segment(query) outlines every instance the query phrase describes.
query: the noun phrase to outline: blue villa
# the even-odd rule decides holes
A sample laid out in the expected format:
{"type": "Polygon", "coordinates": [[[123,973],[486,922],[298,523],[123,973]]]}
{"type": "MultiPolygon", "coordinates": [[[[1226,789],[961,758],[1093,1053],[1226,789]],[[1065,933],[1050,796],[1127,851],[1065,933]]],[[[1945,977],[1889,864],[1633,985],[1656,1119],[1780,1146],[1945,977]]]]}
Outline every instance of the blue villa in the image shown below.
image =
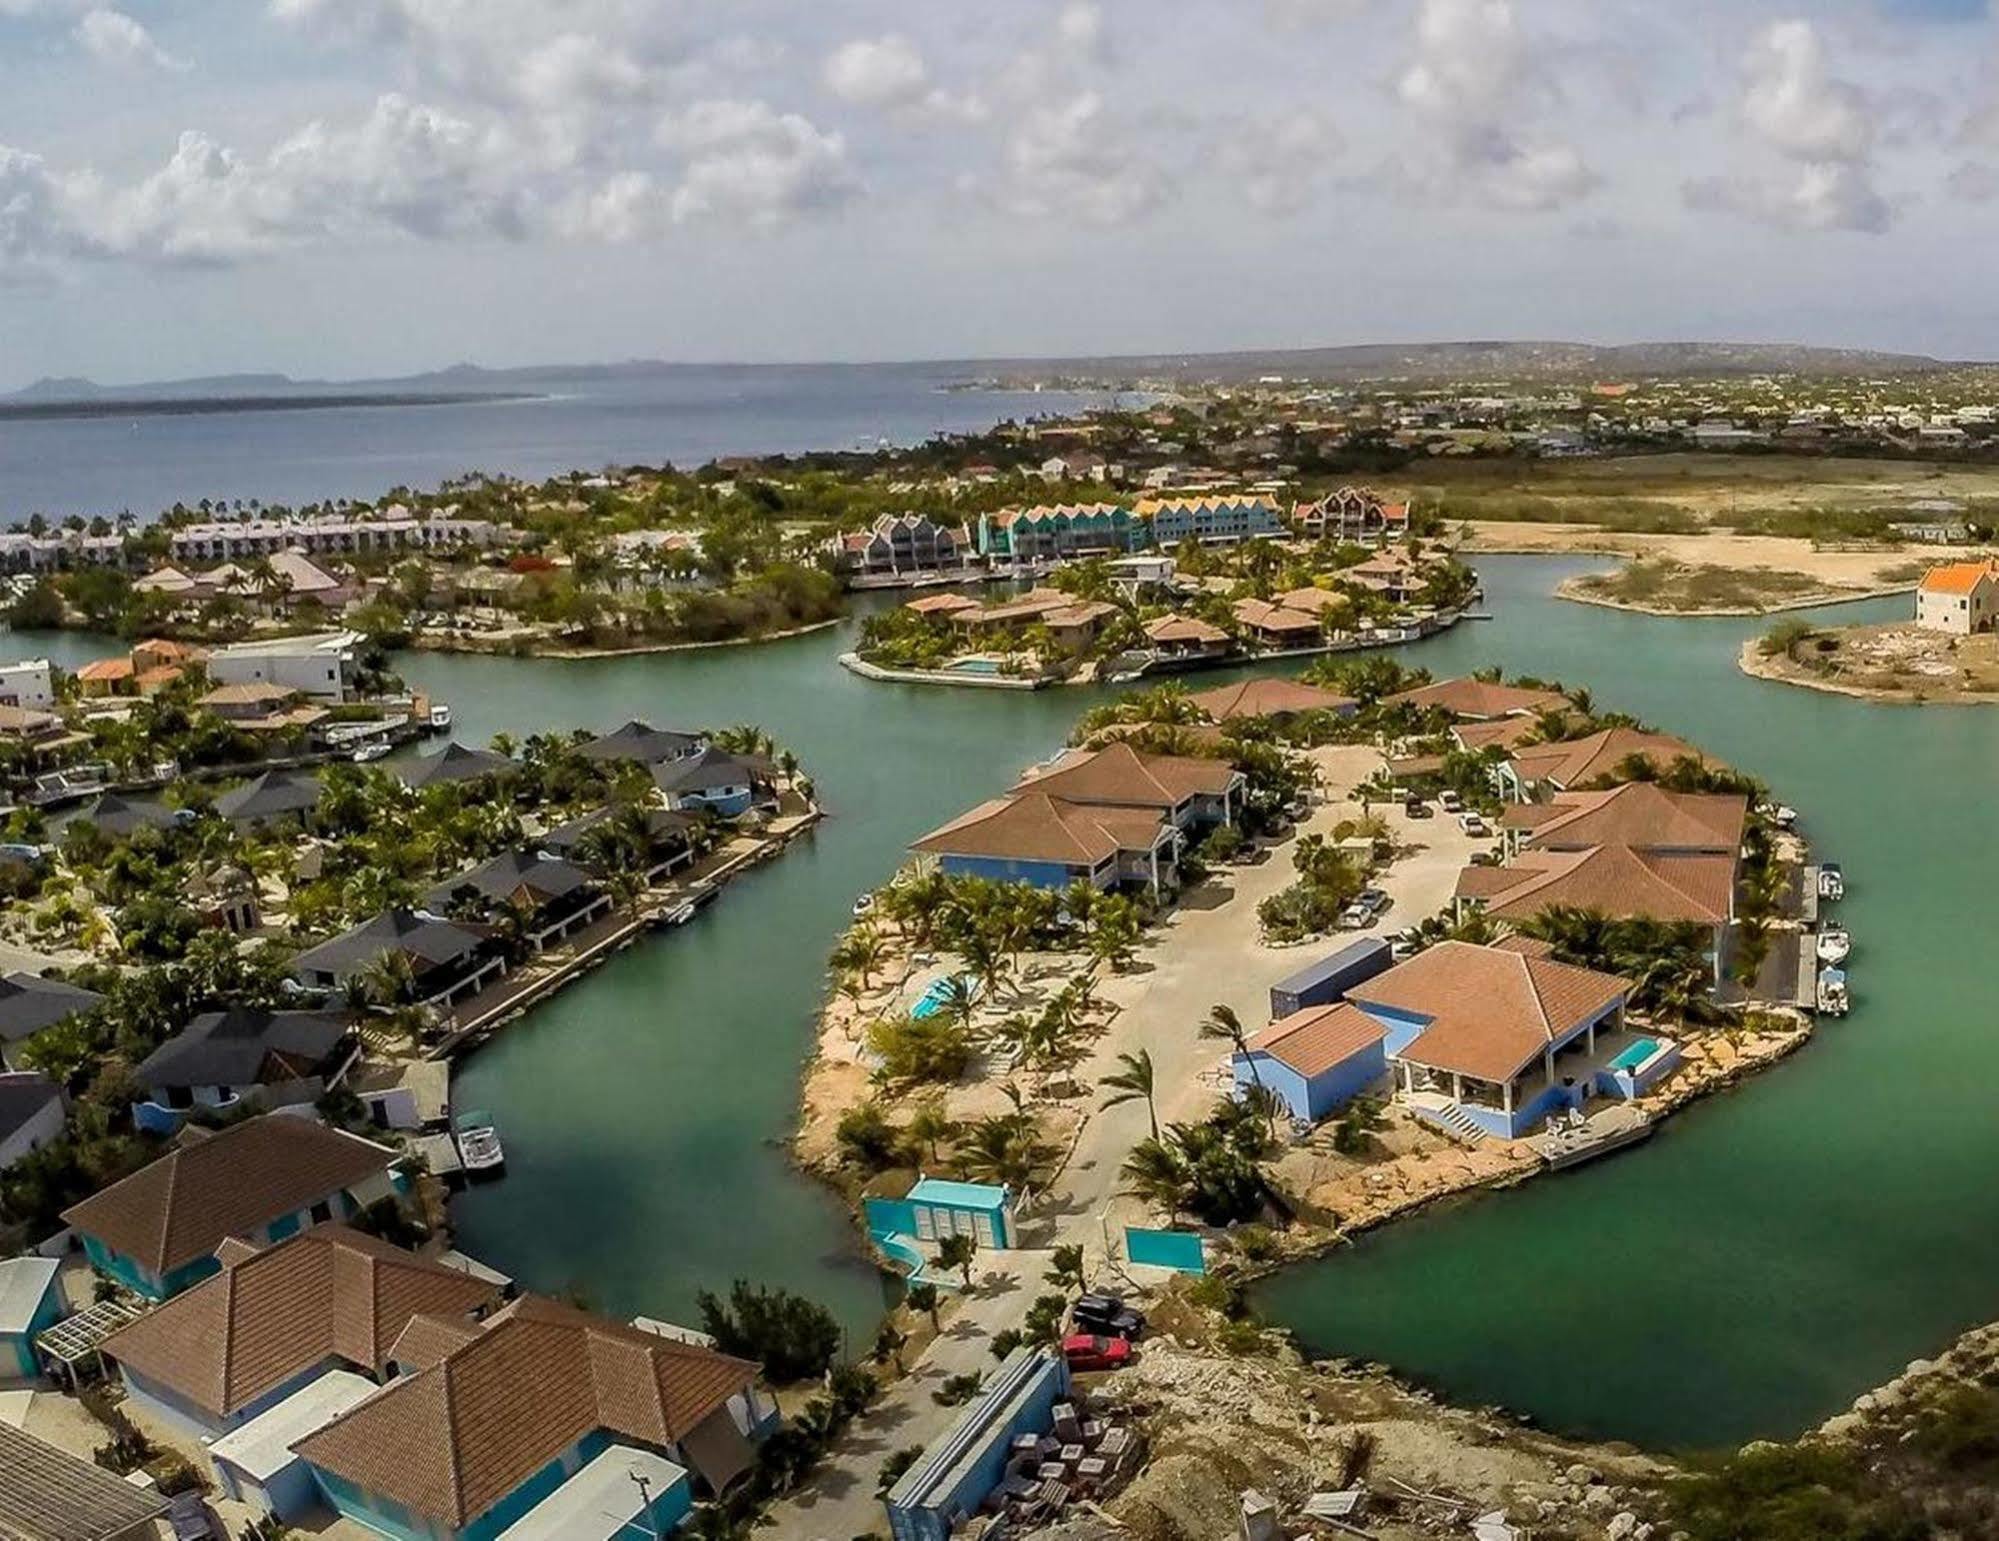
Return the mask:
{"type": "Polygon", "coordinates": [[[327,1221],[343,1219],[396,1192],[396,1152],[297,1115],[267,1113],[213,1134],[189,1129],[179,1147],[64,1212],[63,1218],[78,1234],[96,1271],[153,1301],[168,1299],[220,1270],[216,1249],[232,1238],[263,1246],[327,1221]]]}
{"type": "Polygon", "coordinates": [[[774,771],[769,762],[759,757],[735,755],[710,746],[690,755],[654,766],[654,781],[665,797],[669,809],[681,812],[709,811],[723,818],[735,818],[749,812],[756,804],[774,802],[774,771]]]}
{"type": "Polygon", "coordinates": [[[675,1528],[692,1508],[697,1489],[719,1494],[750,1469],[759,1442],[777,1423],[776,1407],[758,1384],[756,1367],[690,1342],[609,1320],[540,1297],[522,1297],[477,1327],[406,1332],[395,1354],[401,1372],[384,1390],[294,1443],[325,1502],[343,1516],[397,1541],[640,1541],[675,1528]],[[648,1477],[650,1491],[643,1505],[629,1472],[648,1477]]]}
{"type": "Polygon", "coordinates": [[[1349,1004],[1309,1006],[1279,1019],[1249,1041],[1247,1052],[1234,1055],[1233,1068],[1237,1095],[1256,1085],[1276,1095],[1294,1120],[1316,1124],[1386,1076],[1385,1030],[1378,1021],[1349,1004]]]}
{"type": "Polygon", "coordinates": [[[35,1344],[36,1336],[68,1314],[59,1275],[59,1263],[52,1259],[29,1256],[0,1261],[0,1381],[37,1378],[42,1370],[35,1344]]]}
{"type": "Polygon", "coordinates": [[[1023,1347],[1015,1349],[943,1435],[933,1442],[895,1484],[885,1501],[893,1541],[947,1541],[957,1524],[975,1514],[1005,1476],[1015,1437],[1048,1433],[1055,1424],[1055,1405],[1068,1395],[1069,1376],[1062,1358],[1049,1352],[1023,1347]]]}

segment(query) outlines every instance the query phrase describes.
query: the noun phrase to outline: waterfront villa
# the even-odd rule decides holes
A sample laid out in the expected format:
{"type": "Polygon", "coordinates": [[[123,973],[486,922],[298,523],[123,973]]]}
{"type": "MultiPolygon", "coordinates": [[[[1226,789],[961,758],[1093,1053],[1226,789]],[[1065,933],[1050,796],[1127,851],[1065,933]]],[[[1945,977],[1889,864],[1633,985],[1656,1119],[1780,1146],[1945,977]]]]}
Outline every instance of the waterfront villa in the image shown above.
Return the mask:
{"type": "Polygon", "coordinates": [[[386,911],[352,930],[299,954],[293,961],[294,976],[307,988],[325,992],[343,991],[355,978],[364,978],[383,956],[396,953],[409,962],[413,983],[411,992],[415,1003],[449,1005],[476,992],[491,979],[506,973],[506,962],[491,937],[420,911],[401,908],[386,911]]]}
{"type": "Polygon", "coordinates": [[[753,1366],[694,1343],[530,1295],[511,1303],[475,1327],[416,1319],[393,1354],[400,1373],[380,1392],[293,1444],[328,1503],[343,1516],[393,1537],[425,1536],[440,1541],[517,1541],[561,1536],[566,1541],[613,1541],[670,1532],[692,1507],[696,1486],[719,1494],[747,1471],[778,1415],[753,1366]],[[654,1477],[644,1498],[626,1472],[634,1464],[654,1477]]]}
{"type": "Polygon", "coordinates": [[[1988,558],[1940,565],[1930,568],[1921,579],[1917,592],[1915,619],[1918,626],[1952,635],[1967,636],[1993,630],[1999,623],[1999,560],[1988,558]]]}
{"type": "Polygon", "coordinates": [[[1311,712],[1328,712],[1341,717],[1352,717],[1359,707],[1353,698],[1282,677],[1261,677],[1192,695],[1191,701],[1211,722],[1218,723],[1247,719],[1266,719],[1282,724],[1311,712]]]}
{"type": "Polygon", "coordinates": [[[1405,706],[1416,712],[1440,710],[1461,721],[1492,721],[1512,717],[1531,719],[1544,712],[1559,712],[1571,709],[1572,703],[1557,691],[1520,687],[1466,676],[1419,687],[1383,697],[1383,706],[1405,706]]]}
{"type": "Polygon", "coordinates": [[[1234,1083],[1238,1097],[1257,1084],[1278,1098],[1292,1119],[1305,1123],[1317,1123],[1381,1081],[1386,1073],[1384,1046],[1387,1034],[1381,1022],[1341,1000],[1329,1005],[1310,1006],[1277,1019],[1248,1041],[1247,1051],[1233,1055],[1234,1083]]]}
{"type": "Polygon", "coordinates": [[[1708,955],[1719,978],[1735,909],[1736,853],[1639,849],[1625,845],[1604,845],[1565,850],[1526,848],[1501,867],[1468,867],[1460,873],[1455,896],[1460,916],[1479,909],[1494,921],[1519,923],[1559,908],[1598,914],[1612,920],[1640,920],[1698,926],[1709,932],[1708,955]]]}
{"type": "Polygon", "coordinates": [[[0,1261],[0,1382],[37,1379],[43,1371],[35,1340],[40,1333],[62,1319],[68,1312],[58,1259],[24,1256],[0,1261]]]}
{"type": "Polygon", "coordinates": [[[1499,821],[1509,850],[1578,851],[1612,844],[1666,854],[1706,853],[1732,857],[1743,848],[1750,802],[1743,794],[1677,794],[1646,782],[1629,782],[1604,791],[1557,793],[1547,802],[1509,805],[1499,821]]]}
{"type": "Polygon", "coordinates": [[[973,877],[1060,890],[1079,880],[1101,890],[1136,884],[1158,894],[1176,882],[1181,842],[1179,831],[1154,811],[1086,806],[1041,794],[1029,793],[994,798],[912,844],[911,850],[949,876],[973,877]]]}
{"type": "Polygon", "coordinates": [[[1313,646],[1322,639],[1323,629],[1317,614],[1254,598],[1243,598],[1234,603],[1231,614],[1249,639],[1266,649],[1295,649],[1313,646]]]}
{"type": "Polygon", "coordinates": [[[1151,543],[1169,549],[1190,538],[1201,544],[1239,544],[1249,539],[1281,537],[1286,532],[1277,507],[1269,498],[1260,496],[1217,496],[1144,499],[1136,505],[1135,516],[1146,528],[1151,543]]]}
{"type": "Polygon", "coordinates": [[[308,828],[322,791],[318,778],[300,771],[279,769],[268,771],[217,798],[214,807],[217,814],[238,828],[251,829],[291,823],[308,828]]]}
{"type": "Polygon", "coordinates": [[[180,1033],[164,1042],[136,1068],[135,1075],[150,1099],[134,1107],[138,1127],[160,1133],[173,1133],[189,1109],[229,1110],[246,1103],[264,1108],[312,1103],[338,1083],[360,1053],[346,1017],[319,1011],[277,1011],[238,1005],[196,1016],[180,1033]]]}
{"type": "Polygon", "coordinates": [[[764,757],[733,754],[708,745],[695,754],[654,766],[653,781],[664,795],[669,810],[680,812],[709,812],[723,818],[738,818],[759,804],[776,806],[774,767],[764,757]]]}
{"type": "Polygon", "coordinates": [[[595,875],[571,861],[526,846],[505,851],[435,888],[424,901],[433,910],[490,922],[503,910],[511,908],[520,918],[522,940],[536,952],[582,929],[609,912],[614,902],[595,875]]]}
{"type": "Polygon", "coordinates": [[[1500,771],[1505,790],[1515,797],[1534,797],[1546,791],[1560,791],[1602,785],[1628,778],[1633,761],[1645,765],[1653,774],[1664,774],[1681,760],[1690,760],[1712,771],[1724,768],[1692,744],[1673,736],[1626,727],[1613,727],[1578,739],[1526,745],[1515,748],[1500,771]]]}
{"type": "Polygon", "coordinates": [[[23,1055],[28,1043],[39,1033],[101,1005],[104,997],[92,991],[25,972],[12,972],[0,978],[0,1064],[10,1071],[28,1069],[23,1055]]]}
{"type": "Polygon", "coordinates": [[[519,769],[513,760],[494,751],[473,748],[454,742],[435,755],[421,757],[398,772],[400,778],[410,789],[420,791],[442,785],[464,785],[512,777],[519,769]]]}
{"type": "Polygon", "coordinates": [[[1164,615],[1144,623],[1142,628],[1149,648],[1160,660],[1179,662],[1222,658],[1232,651],[1234,643],[1228,632],[1208,622],[1192,616],[1164,615]]]}
{"type": "Polygon", "coordinates": [[[1180,832],[1235,821],[1242,809],[1248,786],[1247,777],[1225,761],[1208,758],[1142,754],[1122,742],[1097,750],[1070,750],[1024,776],[1015,791],[1034,793],[1075,804],[1153,811],[1180,832]]]}
{"type": "Polygon", "coordinates": [[[66,1103],[62,1087],[39,1071],[0,1071],[0,1173],[25,1156],[57,1139],[65,1131],[66,1103]]]}
{"type": "Polygon", "coordinates": [[[386,1377],[397,1341],[415,1317],[471,1323],[502,1304],[501,1292],[490,1283],[339,1224],[327,1224],[261,1249],[233,1242],[223,1246],[219,1271],[106,1338],[102,1350],[119,1368],[129,1397],[155,1416],[202,1439],[221,1435],[264,1414],[333,1369],[345,1369],[378,1381],[386,1377]]]}
{"type": "Polygon", "coordinates": [[[364,639],[356,632],[342,630],[237,643],[214,650],[205,662],[208,675],[216,685],[260,683],[281,687],[329,704],[348,700],[353,693],[358,654],[364,639]]]}
{"type": "Polygon", "coordinates": [[[180,814],[157,801],[124,797],[114,793],[104,793],[77,813],[73,822],[87,823],[112,840],[129,840],[144,829],[163,830],[195,817],[184,809],[180,814]]]}
{"type": "Polygon", "coordinates": [[[1519,1137],[1555,1111],[1580,1106],[1596,1091],[1632,1095],[1616,1074],[1642,1064],[1653,1081],[1671,1066],[1650,1063],[1661,1046],[1655,1039],[1627,1043],[1623,1025],[1630,985],[1624,979],[1553,961],[1533,943],[1488,947],[1446,941],[1350,988],[1347,1001],[1384,1029],[1383,1049],[1399,1093],[1415,1113],[1463,1137],[1519,1137]],[[1628,1050],[1641,1047],[1646,1053],[1633,1060],[1628,1050]]]}
{"type": "Polygon", "coordinates": [[[152,1300],[165,1300],[218,1271],[217,1248],[231,1237],[262,1244],[281,1240],[312,1226],[347,1217],[394,1193],[394,1151],[299,1116],[267,1113],[212,1134],[191,1128],[166,1155],[66,1210],[61,1218],[80,1235],[87,1256],[97,1272],[152,1300]]]}
{"type": "Polygon", "coordinates": [[[586,758],[597,761],[632,761],[650,768],[696,754],[707,747],[707,740],[701,736],[673,730],[657,729],[639,720],[630,720],[612,732],[586,742],[578,751],[586,758]]]}
{"type": "MultiPolygon", "coordinates": [[[[699,822],[695,816],[651,807],[641,808],[647,845],[644,879],[650,884],[695,861],[696,854],[690,834],[699,822]]],[[[592,833],[607,823],[618,810],[605,806],[548,832],[538,843],[542,849],[587,868],[591,867],[592,833]]]]}

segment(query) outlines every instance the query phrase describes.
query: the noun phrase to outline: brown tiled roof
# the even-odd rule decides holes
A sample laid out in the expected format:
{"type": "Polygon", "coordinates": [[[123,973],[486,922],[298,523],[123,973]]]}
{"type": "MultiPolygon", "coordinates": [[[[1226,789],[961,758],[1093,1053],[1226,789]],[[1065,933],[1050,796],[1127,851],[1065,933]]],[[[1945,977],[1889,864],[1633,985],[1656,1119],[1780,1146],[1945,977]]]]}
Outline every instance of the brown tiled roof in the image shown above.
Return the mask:
{"type": "Polygon", "coordinates": [[[1517,774],[1525,781],[1544,781],[1561,788],[1577,787],[1605,777],[1618,775],[1624,762],[1635,755],[1664,772],[1679,759],[1690,757],[1716,769],[1721,763],[1703,754],[1698,748],[1676,737],[1626,728],[1610,728],[1580,739],[1520,748],[1512,755],[1517,774]]]}
{"type": "Polygon", "coordinates": [[[1197,617],[1176,615],[1160,616],[1145,624],[1143,629],[1148,639],[1156,643],[1190,642],[1205,645],[1220,645],[1230,640],[1227,632],[1197,617]]]}
{"type": "Polygon", "coordinates": [[[77,670],[78,679],[87,682],[115,681],[131,678],[134,673],[134,666],[130,657],[111,657],[90,661],[77,670]]]}
{"type": "Polygon", "coordinates": [[[1648,783],[1627,783],[1607,791],[1559,793],[1550,803],[1509,807],[1501,820],[1507,827],[1528,830],[1531,845],[1544,850],[1582,849],[1599,845],[1623,845],[1643,850],[1675,850],[1735,853],[1742,845],[1749,801],[1742,795],[1673,793],[1648,783]]]}
{"type": "Polygon", "coordinates": [[[906,604],[903,608],[913,613],[927,615],[948,615],[977,610],[979,606],[977,601],[965,595],[954,593],[939,593],[921,597],[906,604]]]}
{"type": "Polygon", "coordinates": [[[1352,602],[1342,595],[1313,585],[1280,593],[1274,601],[1279,607],[1319,617],[1329,610],[1348,608],[1352,602]]]}
{"type": "Polygon", "coordinates": [[[1221,722],[1237,719],[1318,711],[1348,711],[1358,705],[1352,698],[1281,677],[1262,677],[1195,694],[1191,699],[1212,721],[1221,722]]]}
{"type": "Polygon", "coordinates": [[[1042,618],[1043,623],[1051,627],[1071,627],[1091,624],[1117,613],[1117,606],[1101,601],[1087,601],[1048,611],[1042,618]]]}
{"type": "Polygon", "coordinates": [[[1465,751],[1474,752],[1490,747],[1512,749],[1527,743],[1537,731],[1536,719],[1525,716],[1512,716],[1497,719],[1459,722],[1452,729],[1452,735],[1465,751]]]}
{"type": "Polygon", "coordinates": [[[286,701],[299,694],[296,690],[265,682],[251,681],[217,686],[199,699],[198,705],[213,707],[228,705],[259,705],[286,701]]]}
{"type": "Polygon", "coordinates": [[[1428,1018],[1428,1026],[1397,1056],[1434,1069],[1462,1073],[1484,1081],[1505,1082],[1534,1060],[1555,1039],[1614,1004],[1630,987],[1620,978],[1513,951],[1448,941],[1426,950],[1350,991],[1353,1001],[1428,1018]]]}
{"type": "Polygon", "coordinates": [[[417,1313],[462,1317],[502,1303],[494,1286],[344,1227],[326,1224],[232,1262],[222,1271],[107,1338],[105,1349],[117,1360],[219,1417],[226,1417],[327,1358],[337,1358],[376,1374],[386,1365],[391,1347],[417,1313]]]}
{"type": "Polygon", "coordinates": [[[391,1150],[300,1117],[273,1113],[245,1121],[216,1134],[187,1143],[64,1212],[64,1221],[160,1275],[208,1255],[227,1237],[246,1233],[383,1173],[396,1158],[391,1150]]]}
{"type": "Polygon", "coordinates": [[[1644,919],[1718,926],[1729,919],[1736,864],[1733,855],[1655,853],[1612,844],[1581,851],[1526,851],[1502,868],[1468,868],[1459,876],[1458,896],[1486,898],[1488,913],[1495,919],[1520,920],[1559,907],[1598,912],[1612,919],[1644,919]]]}
{"type": "Polygon", "coordinates": [[[1491,719],[1512,715],[1531,715],[1544,710],[1564,710],[1572,704],[1557,692],[1511,686],[1464,677],[1423,686],[1384,698],[1387,705],[1409,705],[1416,709],[1441,708],[1458,718],[1491,719]]]}
{"type": "Polygon", "coordinates": [[[494,1316],[483,1331],[427,1368],[405,1376],[294,1447],[310,1462],[450,1528],[466,1526],[585,1435],[597,1429],[656,1446],[674,1446],[756,1379],[756,1366],[536,1297],[526,1297],[494,1316]]]}
{"type": "Polygon", "coordinates": [[[1320,630],[1319,619],[1313,615],[1251,598],[1235,601],[1231,613],[1245,626],[1270,631],[1309,632],[1315,634],[1320,630]]]}
{"type": "Polygon", "coordinates": [[[479,1335],[480,1327],[467,1318],[418,1315],[412,1317],[390,1346],[387,1357],[405,1373],[430,1367],[479,1335]]]}
{"type": "Polygon", "coordinates": [[[1149,851],[1156,845],[1165,824],[1156,812],[1105,807],[1087,807],[1037,792],[992,800],[913,843],[911,849],[932,854],[1097,865],[1122,850],[1149,851]]]}
{"type": "Polygon", "coordinates": [[[1350,1004],[1342,1002],[1330,1006],[1312,1007],[1278,1019],[1248,1041],[1252,1049],[1263,1052],[1307,1078],[1329,1070],[1386,1037],[1381,1024],[1350,1004]]]}
{"type": "Polygon", "coordinates": [[[1197,794],[1220,796],[1235,782],[1238,773],[1224,760],[1195,757],[1144,755],[1122,743],[1096,751],[1075,751],[1063,756],[1049,769],[1022,781],[1021,789],[1075,802],[1170,810],[1197,794]]]}

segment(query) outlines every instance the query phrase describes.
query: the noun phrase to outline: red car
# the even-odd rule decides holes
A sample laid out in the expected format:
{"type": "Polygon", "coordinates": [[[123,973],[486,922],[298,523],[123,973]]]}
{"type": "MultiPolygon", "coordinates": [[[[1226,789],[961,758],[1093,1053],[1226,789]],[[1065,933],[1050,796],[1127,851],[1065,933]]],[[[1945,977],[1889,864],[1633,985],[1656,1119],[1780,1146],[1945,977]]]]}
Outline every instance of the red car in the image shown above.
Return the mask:
{"type": "Polygon", "coordinates": [[[1118,1369],[1128,1364],[1132,1356],[1132,1345],[1126,1340],[1121,1338],[1079,1334],[1064,1338],[1061,1350],[1070,1369],[1080,1371],[1104,1371],[1118,1369]]]}

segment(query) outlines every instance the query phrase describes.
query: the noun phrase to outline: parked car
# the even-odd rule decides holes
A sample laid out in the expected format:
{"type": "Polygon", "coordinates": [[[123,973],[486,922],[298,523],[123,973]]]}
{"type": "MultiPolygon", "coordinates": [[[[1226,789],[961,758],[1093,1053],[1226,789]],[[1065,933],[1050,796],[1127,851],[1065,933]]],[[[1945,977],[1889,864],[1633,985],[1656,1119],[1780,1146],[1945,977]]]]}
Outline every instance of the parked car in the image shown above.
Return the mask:
{"type": "Polygon", "coordinates": [[[1420,949],[1420,939],[1414,927],[1396,934],[1391,944],[1391,958],[1398,961],[1413,957],[1420,949]]]}
{"type": "Polygon", "coordinates": [[[1472,853],[1469,859],[1471,866],[1498,866],[1502,863],[1499,854],[1493,850],[1480,850],[1472,853]]]}
{"type": "Polygon", "coordinates": [[[1392,898],[1380,887],[1367,887],[1358,894],[1356,902],[1366,906],[1372,915],[1378,917],[1386,912],[1392,905],[1392,898]]]}
{"type": "Polygon", "coordinates": [[[1357,900],[1344,908],[1340,914],[1338,923],[1342,929],[1364,929],[1373,924],[1375,920],[1375,913],[1366,905],[1357,900]]]}
{"type": "Polygon", "coordinates": [[[1463,810],[1462,800],[1457,792],[1453,790],[1445,790],[1438,798],[1439,807],[1446,813],[1457,814],[1463,810]]]}
{"type": "Polygon", "coordinates": [[[1132,1345],[1126,1338],[1082,1333],[1066,1337],[1062,1344],[1062,1352],[1070,1369],[1078,1371],[1105,1371],[1118,1369],[1130,1363],[1132,1356],[1132,1345]]]}
{"type": "Polygon", "coordinates": [[[1119,1296],[1088,1292],[1079,1298],[1072,1310],[1072,1322],[1078,1332],[1136,1340],[1145,1330],[1145,1319],[1142,1313],[1126,1306],[1119,1296]]]}
{"type": "Polygon", "coordinates": [[[1434,812],[1426,802],[1418,797],[1411,796],[1405,801],[1404,810],[1407,817],[1418,820],[1434,817],[1434,812]]]}
{"type": "Polygon", "coordinates": [[[1459,826],[1465,834],[1475,837],[1484,837],[1490,835],[1491,830],[1481,815],[1476,812],[1466,812],[1459,815],[1459,826]]]}

